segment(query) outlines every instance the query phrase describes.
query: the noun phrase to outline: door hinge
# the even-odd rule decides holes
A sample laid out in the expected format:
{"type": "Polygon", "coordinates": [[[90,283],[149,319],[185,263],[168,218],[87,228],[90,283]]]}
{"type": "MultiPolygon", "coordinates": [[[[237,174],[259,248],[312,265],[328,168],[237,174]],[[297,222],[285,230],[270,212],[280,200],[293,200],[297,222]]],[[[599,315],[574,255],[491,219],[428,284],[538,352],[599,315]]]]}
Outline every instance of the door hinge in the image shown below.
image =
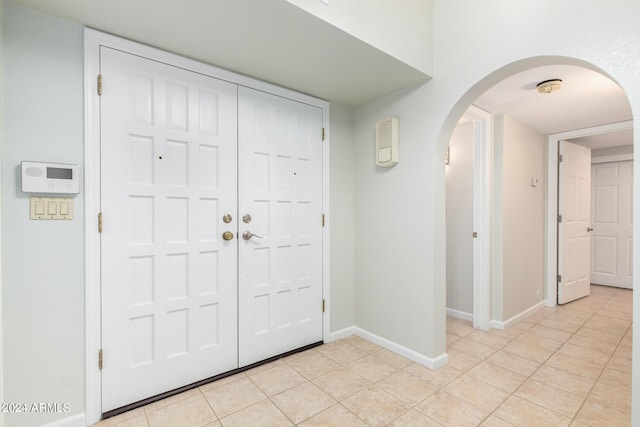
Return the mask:
{"type": "Polygon", "coordinates": [[[564,155],[560,154],[558,156],[558,162],[561,163],[563,162],[563,156],[564,155]]]}
{"type": "Polygon", "coordinates": [[[559,273],[557,276],[557,282],[560,283],[562,282],[562,277],[559,273]]]}
{"type": "Polygon", "coordinates": [[[325,311],[325,299],[323,299],[322,302],[322,313],[326,312],[325,311]]]}
{"type": "Polygon", "coordinates": [[[98,366],[101,371],[103,368],[103,350],[101,349],[99,350],[98,359],[98,366]]]}
{"type": "Polygon", "coordinates": [[[473,238],[478,238],[478,232],[475,232],[475,230],[472,234],[473,238]]]}
{"type": "Polygon", "coordinates": [[[322,131],[322,141],[326,140],[325,139],[325,129],[323,126],[322,131]]]}
{"type": "Polygon", "coordinates": [[[326,226],[325,225],[325,215],[323,212],[322,217],[322,227],[326,226]]]}
{"type": "Polygon", "coordinates": [[[100,97],[102,94],[102,76],[99,74],[97,77],[97,92],[100,97]]]}
{"type": "Polygon", "coordinates": [[[558,215],[558,223],[562,223],[562,215],[558,215]]]}
{"type": "Polygon", "coordinates": [[[103,227],[103,217],[102,212],[99,212],[98,217],[98,232],[101,233],[102,233],[103,227]]]}

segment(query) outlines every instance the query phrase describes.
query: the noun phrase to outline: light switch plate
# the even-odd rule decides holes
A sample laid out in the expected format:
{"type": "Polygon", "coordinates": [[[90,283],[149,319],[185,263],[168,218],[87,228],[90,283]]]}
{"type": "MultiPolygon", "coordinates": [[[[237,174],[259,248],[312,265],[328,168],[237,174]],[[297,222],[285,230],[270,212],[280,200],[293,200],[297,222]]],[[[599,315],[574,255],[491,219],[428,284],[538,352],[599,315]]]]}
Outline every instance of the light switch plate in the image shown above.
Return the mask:
{"type": "Polygon", "coordinates": [[[35,220],[69,220],[73,219],[74,211],[74,198],[52,197],[48,197],[30,196],[30,219],[35,220]]]}

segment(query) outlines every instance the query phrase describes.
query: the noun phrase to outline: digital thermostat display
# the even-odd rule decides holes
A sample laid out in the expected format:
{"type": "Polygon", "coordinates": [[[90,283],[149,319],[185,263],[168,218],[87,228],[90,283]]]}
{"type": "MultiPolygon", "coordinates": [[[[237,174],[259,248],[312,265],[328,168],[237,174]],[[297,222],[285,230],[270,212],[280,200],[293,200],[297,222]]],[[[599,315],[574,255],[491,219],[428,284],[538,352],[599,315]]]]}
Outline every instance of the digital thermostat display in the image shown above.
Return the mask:
{"type": "Polygon", "coordinates": [[[51,167],[47,167],[47,178],[61,179],[72,180],[73,178],[73,169],[69,168],[51,167]]]}
{"type": "Polygon", "coordinates": [[[22,191],[32,193],[65,193],[70,194],[79,192],[78,165],[34,162],[29,162],[25,161],[21,163],[22,174],[22,191]]]}

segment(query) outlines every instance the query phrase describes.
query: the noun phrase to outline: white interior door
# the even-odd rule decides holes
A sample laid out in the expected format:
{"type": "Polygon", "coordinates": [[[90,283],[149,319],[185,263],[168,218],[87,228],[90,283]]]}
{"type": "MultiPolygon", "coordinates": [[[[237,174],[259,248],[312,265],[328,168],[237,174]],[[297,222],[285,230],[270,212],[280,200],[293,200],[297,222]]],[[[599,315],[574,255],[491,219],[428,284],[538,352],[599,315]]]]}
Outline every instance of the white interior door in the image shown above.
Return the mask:
{"type": "Polygon", "coordinates": [[[101,51],[101,71],[103,82],[101,101],[101,210],[104,218],[101,238],[102,262],[102,346],[104,354],[102,377],[102,408],[103,412],[237,368],[237,214],[237,86],[181,69],[103,47],[101,51]],[[221,237],[226,230],[233,230],[232,240],[224,241],[221,237]],[[222,221],[225,214],[231,214],[232,223],[222,221]]]}
{"type": "Polygon", "coordinates": [[[593,223],[591,275],[591,283],[632,289],[633,195],[633,161],[616,162],[596,164],[592,166],[592,217],[593,223]]]}
{"type": "Polygon", "coordinates": [[[242,218],[239,236],[239,365],[244,366],[322,340],[322,109],[247,88],[239,87],[239,123],[239,214],[242,218]]]}
{"type": "Polygon", "coordinates": [[[561,140],[559,146],[561,158],[559,165],[558,176],[559,186],[558,209],[561,220],[558,225],[558,303],[563,304],[588,295],[590,291],[590,238],[589,233],[591,225],[590,221],[591,205],[590,201],[591,187],[590,183],[591,173],[591,152],[588,148],[561,140]]]}

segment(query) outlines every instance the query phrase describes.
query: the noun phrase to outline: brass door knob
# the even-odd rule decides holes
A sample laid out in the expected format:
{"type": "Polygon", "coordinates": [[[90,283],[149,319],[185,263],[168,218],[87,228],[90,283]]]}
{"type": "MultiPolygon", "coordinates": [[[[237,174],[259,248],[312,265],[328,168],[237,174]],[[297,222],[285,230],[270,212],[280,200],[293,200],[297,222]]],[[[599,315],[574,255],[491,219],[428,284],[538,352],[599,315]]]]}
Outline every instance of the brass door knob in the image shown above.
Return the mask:
{"type": "Polygon", "coordinates": [[[233,239],[234,235],[233,233],[229,231],[225,231],[222,235],[223,240],[228,241],[233,239]]]}

